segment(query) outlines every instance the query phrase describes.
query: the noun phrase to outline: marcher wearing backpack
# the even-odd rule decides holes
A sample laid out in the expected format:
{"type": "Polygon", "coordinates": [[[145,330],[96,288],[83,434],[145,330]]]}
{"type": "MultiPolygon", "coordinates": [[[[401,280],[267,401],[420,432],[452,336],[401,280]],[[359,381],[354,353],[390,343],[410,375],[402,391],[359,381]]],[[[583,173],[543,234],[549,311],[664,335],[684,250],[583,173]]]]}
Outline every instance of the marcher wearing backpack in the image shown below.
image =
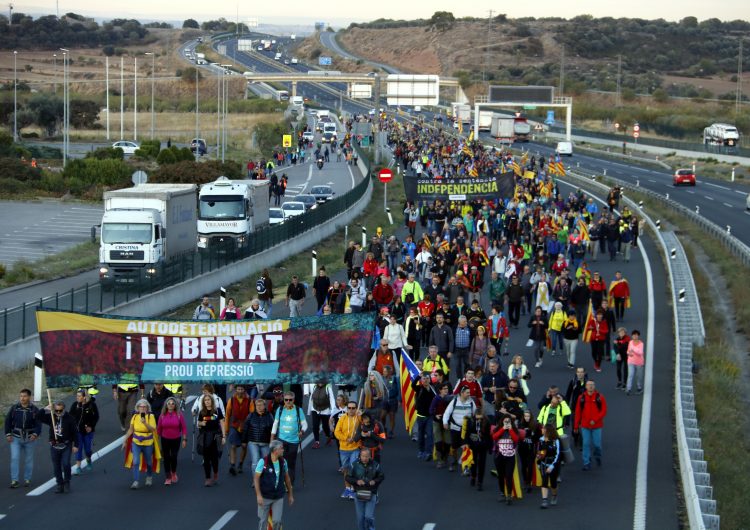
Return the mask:
{"type": "Polygon", "coordinates": [[[450,429],[452,461],[449,456],[449,471],[453,471],[460,455],[459,451],[462,445],[461,433],[465,417],[473,416],[476,412],[476,405],[474,401],[471,397],[471,391],[469,387],[462,387],[458,395],[448,405],[443,416],[443,426],[445,430],[450,429]]]}
{"type": "Polygon", "coordinates": [[[293,489],[288,470],[288,463],[284,457],[284,444],[278,440],[270,441],[270,454],[259,460],[255,469],[254,484],[258,506],[259,528],[264,530],[268,528],[269,513],[272,519],[272,529],[280,530],[282,522],[284,493],[287,492],[290,506],[294,503],[293,489]]]}
{"type": "Polygon", "coordinates": [[[258,294],[258,298],[261,303],[261,308],[265,313],[269,319],[272,318],[272,307],[274,295],[273,294],[273,284],[268,269],[264,269],[261,275],[256,282],[256,290],[258,294]]]}
{"type": "Polygon", "coordinates": [[[321,424],[327,439],[326,445],[331,445],[334,439],[331,431],[330,422],[331,411],[336,408],[336,401],[332,385],[322,382],[315,385],[312,391],[308,404],[308,412],[311,416],[314,441],[312,448],[317,450],[320,446],[320,434],[321,424]]]}
{"type": "Polygon", "coordinates": [[[602,453],[601,438],[604,418],[608,412],[605,398],[596,390],[594,381],[590,380],[586,382],[586,391],[579,398],[576,407],[574,433],[580,432],[583,440],[583,471],[591,470],[591,462],[592,450],[598,466],[602,466],[602,453]]]}
{"type": "Polygon", "coordinates": [[[296,396],[291,392],[285,392],[283,397],[284,401],[284,407],[276,409],[272,431],[272,441],[277,439],[283,442],[284,452],[287,457],[286,461],[288,466],[290,479],[292,484],[294,483],[296,474],[296,462],[297,456],[300,446],[302,434],[306,431],[308,427],[304,413],[300,407],[296,406],[294,402],[296,396]]]}

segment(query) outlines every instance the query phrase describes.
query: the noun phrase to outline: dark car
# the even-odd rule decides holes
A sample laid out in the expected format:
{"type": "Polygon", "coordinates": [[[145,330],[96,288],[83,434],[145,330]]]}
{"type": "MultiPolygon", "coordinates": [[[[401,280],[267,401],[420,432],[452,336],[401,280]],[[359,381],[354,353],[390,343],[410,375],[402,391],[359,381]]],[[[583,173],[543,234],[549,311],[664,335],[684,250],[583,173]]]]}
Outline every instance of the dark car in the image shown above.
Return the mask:
{"type": "Polygon", "coordinates": [[[293,200],[304,203],[306,210],[314,209],[317,205],[316,197],[310,194],[304,194],[298,195],[293,200]]]}
{"type": "Polygon", "coordinates": [[[195,153],[197,151],[198,155],[201,156],[207,154],[207,145],[205,140],[201,138],[195,138],[191,140],[190,147],[191,152],[195,153]]]}
{"type": "Polygon", "coordinates": [[[314,186],[310,191],[310,195],[314,196],[318,203],[323,203],[333,198],[335,194],[330,186],[326,185],[320,185],[318,186],[314,186]]]}

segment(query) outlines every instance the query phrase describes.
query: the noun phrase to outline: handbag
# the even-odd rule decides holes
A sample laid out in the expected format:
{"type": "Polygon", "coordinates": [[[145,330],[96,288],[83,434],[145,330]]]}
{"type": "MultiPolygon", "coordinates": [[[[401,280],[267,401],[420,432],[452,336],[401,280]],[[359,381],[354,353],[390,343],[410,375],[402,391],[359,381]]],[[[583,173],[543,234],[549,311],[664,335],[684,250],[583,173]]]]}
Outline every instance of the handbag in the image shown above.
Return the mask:
{"type": "Polygon", "coordinates": [[[372,491],[368,490],[361,489],[356,491],[356,496],[357,500],[364,501],[369,501],[372,499],[372,495],[373,495],[372,491]]]}
{"type": "Polygon", "coordinates": [[[617,355],[616,351],[613,347],[610,351],[610,360],[612,364],[615,364],[617,355]]]}

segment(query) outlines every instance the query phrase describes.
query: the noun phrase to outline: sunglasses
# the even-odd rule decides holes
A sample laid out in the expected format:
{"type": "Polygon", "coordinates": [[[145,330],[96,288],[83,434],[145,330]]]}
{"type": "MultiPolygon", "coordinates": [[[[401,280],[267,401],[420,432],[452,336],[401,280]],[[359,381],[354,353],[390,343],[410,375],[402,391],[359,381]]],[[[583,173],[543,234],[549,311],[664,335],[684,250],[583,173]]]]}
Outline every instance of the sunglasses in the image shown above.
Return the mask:
{"type": "Polygon", "coordinates": [[[349,410],[356,410],[357,407],[353,407],[349,406],[346,408],[349,410]]]}
{"type": "Polygon", "coordinates": [[[55,409],[56,414],[57,413],[61,413],[64,412],[64,409],[55,409]]]}
{"type": "Polygon", "coordinates": [[[293,402],[294,400],[295,399],[290,399],[286,398],[285,397],[284,402],[293,402]]]}

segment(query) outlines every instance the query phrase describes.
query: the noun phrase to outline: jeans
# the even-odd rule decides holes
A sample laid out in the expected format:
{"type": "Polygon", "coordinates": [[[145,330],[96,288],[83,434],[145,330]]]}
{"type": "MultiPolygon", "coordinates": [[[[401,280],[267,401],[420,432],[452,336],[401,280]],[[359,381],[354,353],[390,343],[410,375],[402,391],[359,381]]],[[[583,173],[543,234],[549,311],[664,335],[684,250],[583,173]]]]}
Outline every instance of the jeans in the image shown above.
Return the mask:
{"type": "Polygon", "coordinates": [[[77,451],[74,455],[74,457],[77,462],[81,462],[85,456],[89,461],[93,454],[93,444],[94,432],[88,433],[79,433],[77,435],[77,451]]]}
{"type": "Polygon", "coordinates": [[[627,368],[627,390],[629,393],[632,389],[634,380],[638,391],[643,391],[644,365],[636,365],[628,363],[627,368]]]}
{"type": "Polygon", "coordinates": [[[262,458],[264,458],[270,454],[270,449],[268,444],[264,444],[249,442],[248,445],[248,450],[250,455],[251,463],[251,469],[254,474],[258,461],[262,458]]]}
{"type": "Polygon", "coordinates": [[[140,458],[142,453],[147,469],[147,477],[152,477],[152,462],[154,449],[153,445],[139,445],[135,443],[132,443],[131,448],[133,460],[132,471],[133,469],[133,477],[134,481],[138,481],[140,477],[140,458]]]}
{"type": "Polygon", "coordinates": [[[600,459],[602,455],[601,440],[601,428],[594,429],[582,428],[580,430],[582,435],[583,449],[582,456],[584,465],[587,466],[591,464],[591,451],[593,445],[593,457],[600,459]]]}
{"type": "Polygon", "coordinates": [[[269,511],[272,515],[272,526],[273,530],[280,530],[283,512],[284,498],[274,500],[263,498],[263,504],[258,506],[259,530],[268,530],[268,521],[269,511]]]}
{"type": "Polygon", "coordinates": [[[561,332],[555,330],[549,329],[550,339],[550,345],[553,351],[563,351],[563,337],[561,332]]]}
{"type": "Polygon", "coordinates": [[[269,320],[272,318],[272,311],[273,305],[271,301],[272,300],[262,300],[260,305],[261,309],[265,312],[269,320]]]}
{"type": "Polygon", "coordinates": [[[28,439],[24,440],[20,438],[13,437],[10,446],[11,456],[10,463],[11,481],[19,481],[20,471],[21,452],[24,458],[24,480],[31,480],[33,470],[34,458],[34,452],[36,440],[32,441],[28,439]]]}
{"type": "Polygon", "coordinates": [[[60,450],[56,449],[52,446],[50,446],[50,451],[56,482],[59,485],[70,482],[71,478],[71,461],[72,443],[66,443],[64,449],[60,450]]]}
{"type": "Polygon", "coordinates": [[[355,498],[355,505],[357,521],[357,530],[375,530],[375,509],[377,501],[377,494],[374,493],[369,501],[360,500],[355,498]]]}
{"type": "Polygon", "coordinates": [[[464,375],[466,369],[469,365],[469,348],[462,348],[456,347],[453,352],[450,362],[450,374],[454,377],[456,381],[460,381],[464,375]]]}
{"type": "Polygon", "coordinates": [[[418,441],[418,448],[420,453],[431,454],[433,449],[433,441],[431,419],[429,416],[417,416],[416,422],[418,441]]]}
{"type": "Polygon", "coordinates": [[[534,340],[533,343],[532,348],[535,356],[535,360],[538,362],[542,361],[545,351],[546,344],[546,340],[534,340]]]}

